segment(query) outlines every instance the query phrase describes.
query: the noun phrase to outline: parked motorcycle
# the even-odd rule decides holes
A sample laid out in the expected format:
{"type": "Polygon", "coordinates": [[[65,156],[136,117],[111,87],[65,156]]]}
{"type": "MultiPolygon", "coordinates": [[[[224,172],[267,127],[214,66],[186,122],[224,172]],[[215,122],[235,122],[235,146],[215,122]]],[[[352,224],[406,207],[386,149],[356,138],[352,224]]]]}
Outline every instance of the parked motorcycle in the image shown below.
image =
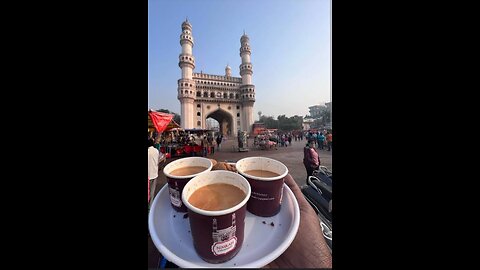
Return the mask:
{"type": "Polygon", "coordinates": [[[320,225],[324,236],[331,251],[332,251],[332,234],[333,230],[332,223],[332,172],[324,166],[320,166],[319,169],[314,171],[312,176],[308,177],[306,182],[307,184],[301,187],[301,191],[306,199],[314,209],[318,216],[320,221],[320,225]]]}

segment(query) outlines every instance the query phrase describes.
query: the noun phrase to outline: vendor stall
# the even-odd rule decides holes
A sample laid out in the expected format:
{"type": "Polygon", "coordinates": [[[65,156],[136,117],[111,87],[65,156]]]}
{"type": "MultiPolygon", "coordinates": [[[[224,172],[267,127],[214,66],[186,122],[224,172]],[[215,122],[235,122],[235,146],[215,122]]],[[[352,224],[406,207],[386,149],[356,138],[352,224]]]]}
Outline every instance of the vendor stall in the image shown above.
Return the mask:
{"type": "Polygon", "coordinates": [[[197,141],[195,137],[198,133],[194,131],[201,131],[202,135],[206,130],[183,130],[178,123],[173,120],[174,115],[160,112],[149,111],[148,116],[149,136],[155,139],[155,146],[158,147],[159,151],[166,154],[167,158],[179,156],[198,156],[202,155],[202,147],[197,141]]]}

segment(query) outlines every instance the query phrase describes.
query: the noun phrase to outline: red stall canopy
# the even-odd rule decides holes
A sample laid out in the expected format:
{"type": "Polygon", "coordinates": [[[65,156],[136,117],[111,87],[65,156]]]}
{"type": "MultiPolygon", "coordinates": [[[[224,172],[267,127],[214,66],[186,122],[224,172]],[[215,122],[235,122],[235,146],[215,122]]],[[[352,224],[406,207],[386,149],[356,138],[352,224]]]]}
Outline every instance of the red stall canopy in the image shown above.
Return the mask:
{"type": "Polygon", "coordinates": [[[170,129],[175,127],[179,125],[173,121],[173,120],[174,115],[173,114],[161,113],[162,112],[149,111],[148,113],[150,118],[153,123],[153,124],[158,132],[162,132],[166,130],[167,128],[170,129]]]}

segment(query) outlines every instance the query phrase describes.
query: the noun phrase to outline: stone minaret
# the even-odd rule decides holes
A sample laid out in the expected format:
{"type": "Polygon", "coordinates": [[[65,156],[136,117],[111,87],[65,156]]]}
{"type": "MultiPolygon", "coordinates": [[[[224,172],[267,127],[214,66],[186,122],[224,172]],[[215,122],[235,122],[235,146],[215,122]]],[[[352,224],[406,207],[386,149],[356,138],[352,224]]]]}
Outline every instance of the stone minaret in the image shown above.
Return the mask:
{"type": "Polygon", "coordinates": [[[185,129],[190,129],[194,128],[194,107],[193,103],[195,98],[195,82],[192,78],[193,70],[195,67],[195,59],[192,53],[192,49],[194,42],[192,35],[192,27],[188,20],[182,23],[182,33],[180,37],[180,43],[182,47],[182,51],[179,57],[179,66],[182,71],[182,76],[180,80],[178,80],[178,98],[181,104],[181,127],[185,129]]]}
{"type": "Polygon", "coordinates": [[[233,76],[231,74],[231,68],[227,63],[227,66],[225,68],[225,76],[229,77],[233,76]]]}
{"type": "Polygon", "coordinates": [[[254,123],[253,106],[255,99],[255,87],[252,83],[252,75],[253,73],[251,61],[250,62],[251,51],[249,43],[249,38],[245,33],[241,38],[240,56],[241,56],[242,63],[240,66],[240,74],[242,78],[242,84],[240,87],[242,103],[242,123],[241,130],[245,131],[248,133],[252,133],[252,124],[254,123]]]}

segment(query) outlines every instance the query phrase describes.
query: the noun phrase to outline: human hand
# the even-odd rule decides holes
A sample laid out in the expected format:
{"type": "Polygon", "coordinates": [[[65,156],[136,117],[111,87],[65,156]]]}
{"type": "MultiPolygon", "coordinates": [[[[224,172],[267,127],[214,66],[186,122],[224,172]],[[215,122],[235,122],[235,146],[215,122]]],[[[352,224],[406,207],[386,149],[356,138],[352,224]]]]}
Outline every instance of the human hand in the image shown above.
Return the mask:
{"type": "Polygon", "coordinates": [[[332,257],[327,244],[324,238],[318,217],[314,210],[304,197],[299,187],[289,173],[285,178],[285,183],[293,192],[298,202],[300,210],[300,223],[297,235],[289,247],[282,255],[272,262],[264,267],[266,268],[332,268],[332,257]]]}

